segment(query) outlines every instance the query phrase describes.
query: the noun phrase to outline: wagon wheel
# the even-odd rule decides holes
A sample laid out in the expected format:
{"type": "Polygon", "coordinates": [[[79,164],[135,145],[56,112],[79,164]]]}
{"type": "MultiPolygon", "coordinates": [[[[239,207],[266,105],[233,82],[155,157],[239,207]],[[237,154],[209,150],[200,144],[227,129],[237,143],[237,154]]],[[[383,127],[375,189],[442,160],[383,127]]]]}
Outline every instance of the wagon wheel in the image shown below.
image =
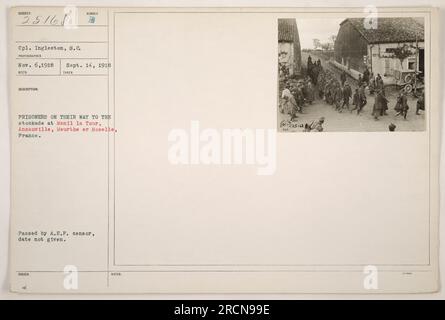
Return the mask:
{"type": "Polygon", "coordinates": [[[411,83],[413,80],[413,76],[410,74],[406,74],[408,75],[405,75],[404,79],[405,83],[411,83]]]}
{"type": "Polygon", "coordinates": [[[404,88],[404,90],[407,94],[408,93],[412,92],[413,88],[414,87],[410,84],[406,84],[404,88]]]}

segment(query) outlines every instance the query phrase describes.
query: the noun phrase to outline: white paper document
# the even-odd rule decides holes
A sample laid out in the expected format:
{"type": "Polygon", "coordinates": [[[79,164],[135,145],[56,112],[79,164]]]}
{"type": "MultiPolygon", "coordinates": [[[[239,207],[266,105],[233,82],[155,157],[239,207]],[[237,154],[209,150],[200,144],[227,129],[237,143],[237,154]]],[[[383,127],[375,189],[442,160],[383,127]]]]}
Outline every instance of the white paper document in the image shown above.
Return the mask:
{"type": "Polygon", "coordinates": [[[10,287],[13,292],[28,293],[417,293],[438,291],[439,144],[440,116],[438,69],[431,63],[437,59],[438,13],[432,8],[378,8],[364,12],[362,8],[185,8],[15,7],[9,10],[9,71],[12,168],[10,287]]]}

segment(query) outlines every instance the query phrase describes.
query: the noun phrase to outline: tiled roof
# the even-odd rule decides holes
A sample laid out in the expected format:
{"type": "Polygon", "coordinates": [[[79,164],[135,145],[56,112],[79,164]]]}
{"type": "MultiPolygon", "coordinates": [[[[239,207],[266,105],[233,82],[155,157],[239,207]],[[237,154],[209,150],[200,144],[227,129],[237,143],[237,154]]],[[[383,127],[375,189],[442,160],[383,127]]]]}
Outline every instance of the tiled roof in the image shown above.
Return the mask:
{"type": "Polygon", "coordinates": [[[280,41],[293,42],[295,38],[295,33],[298,32],[297,29],[296,20],[294,19],[278,19],[278,41],[280,41]]]}
{"type": "Polygon", "coordinates": [[[405,18],[377,18],[377,29],[365,28],[364,18],[349,18],[344,20],[341,25],[348,22],[354,26],[370,44],[375,43],[411,42],[420,41],[424,41],[424,27],[423,20],[415,19],[409,17],[405,18]]]}

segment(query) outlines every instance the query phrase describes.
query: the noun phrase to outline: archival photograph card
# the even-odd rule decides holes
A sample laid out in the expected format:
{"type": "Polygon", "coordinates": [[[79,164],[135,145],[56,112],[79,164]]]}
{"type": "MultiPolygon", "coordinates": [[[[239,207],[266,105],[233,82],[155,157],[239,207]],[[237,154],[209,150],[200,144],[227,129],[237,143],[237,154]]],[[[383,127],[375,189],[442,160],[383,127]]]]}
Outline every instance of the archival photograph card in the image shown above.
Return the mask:
{"type": "Polygon", "coordinates": [[[11,7],[9,13],[9,72],[12,169],[11,178],[10,291],[21,293],[422,293],[438,291],[439,133],[440,114],[438,69],[431,65],[437,58],[438,13],[434,8],[150,8],[76,7],[11,7]]]}

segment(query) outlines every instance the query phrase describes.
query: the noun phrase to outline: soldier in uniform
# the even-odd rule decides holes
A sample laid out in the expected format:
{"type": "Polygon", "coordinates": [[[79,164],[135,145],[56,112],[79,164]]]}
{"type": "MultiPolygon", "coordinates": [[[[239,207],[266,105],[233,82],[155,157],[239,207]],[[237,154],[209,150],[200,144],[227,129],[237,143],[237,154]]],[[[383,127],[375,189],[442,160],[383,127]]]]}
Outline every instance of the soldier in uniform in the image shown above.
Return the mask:
{"type": "Polygon", "coordinates": [[[324,90],[325,101],[329,104],[331,104],[331,92],[332,80],[328,79],[328,81],[326,83],[324,90]]]}
{"type": "Polygon", "coordinates": [[[341,85],[343,86],[346,81],[347,77],[346,73],[344,70],[341,74],[340,78],[341,80],[341,85]]]}
{"type": "Polygon", "coordinates": [[[322,117],[317,121],[314,121],[310,124],[305,123],[304,130],[302,131],[307,132],[315,131],[317,132],[321,132],[324,130],[323,126],[322,126],[326,118],[322,117]]]}
{"type": "Polygon", "coordinates": [[[323,99],[324,95],[323,91],[325,84],[325,74],[322,69],[321,72],[319,74],[317,82],[318,94],[319,98],[322,99],[323,99]]]}
{"type": "MultiPolygon", "coordinates": [[[[354,107],[350,110],[351,114],[354,110],[358,110],[360,102],[359,101],[360,99],[359,92],[358,88],[356,88],[353,96],[353,105],[354,107]]],[[[359,112],[360,111],[357,111],[357,115],[359,112]]]]}
{"type": "Polygon", "coordinates": [[[359,73],[359,77],[357,81],[359,82],[357,83],[358,87],[362,87],[361,86],[363,82],[362,75],[360,74],[359,73]]]}
{"type": "Polygon", "coordinates": [[[307,60],[307,74],[310,74],[311,73],[313,64],[312,63],[312,59],[310,55],[309,56],[307,60]]]}
{"type": "Polygon", "coordinates": [[[362,111],[363,107],[367,104],[367,100],[365,92],[365,86],[363,83],[359,90],[358,89],[359,95],[359,107],[357,113],[358,114],[362,111]]]}
{"type": "Polygon", "coordinates": [[[363,81],[367,86],[369,83],[370,75],[370,71],[369,73],[368,67],[365,67],[365,69],[363,73],[363,81]]]}
{"type": "Polygon", "coordinates": [[[334,92],[335,110],[342,112],[341,108],[342,108],[343,95],[342,94],[342,89],[340,85],[341,84],[336,83],[335,89],[334,92]]]}
{"type": "Polygon", "coordinates": [[[352,95],[352,90],[348,82],[345,82],[343,89],[343,101],[342,108],[346,107],[349,111],[349,100],[352,95]]]}
{"type": "Polygon", "coordinates": [[[403,115],[403,116],[406,121],[407,117],[407,113],[409,108],[407,100],[407,98],[405,90],[402,89],[397,99],[397,101],[395,109],[397,113],[396,112],[396,116],[403,115]]]}
{"type": "Polygon", "coordinates": [[[297,104],[295,99],[292,93],[291,92],[291,87],[288,83],[282,93],[282,95],[283,101],[282,106],[280,111],[285,114],[290,114],[292,119],[295,112],[296,106],[297,104]]]}
{"type": "Polygon", "coordinates": [[[286,97],[288,97],[292,95],[290,90],[290,86],[291,87],[289,83],[288,82],[285,86],[285,88],[283,89],[281,97],[284,99],[286,97]]]}
{"type": "Polygon", "coordinates": [[[373,115],[375,120],[379,120],[378,117],[382,115],[384,109],[388,102],[388,101],[383,94],[383,92],[382,90],[378,90],[377,93],[374,104],[373,111],[372,115],[373,115]]]}
{"type": "Polygon", "coordinates": [[[312,103],[315,99],[314,91],[314,87],[311,81],[312,80],[308,80],[306,86],[306,88],[307,100],[309,104],[313,104],[312,103]]]}
{"type": "Polygon", "coordinates": [[[416,115],[420,115],[419,111],[422,110],[424,111],[425,109],[425,103],[424,94],[423,91],[417,101],[416,111],[416,115]]]}
{"type": "Polygon", "coordinates": [[[377,76],[375,82],[375,90],[378,91],[382,91],[383,95],[385,95],[384,87],[384,83],[382,78],[380,74],[377,74],[377,76]]]}
{"type": "Polygon", "coordinates": [[[326,118],[322,117],[318,120],[317,124],[316,122],[312,130],[313,131],[322,132],[324,129],[322,125],[324,124],[325,119],[326,118]]]}
{"type": "Polygon", "coordinates": [[[328,104],[332,105],[334,102],[334,98],[335,98],[334,94],[335,90],[335,83],[334,79],[331,79],[329,83],[328,92],[327,100],[328,104]]]}
{"type": "Polygon", "coordinates": [[[371,77],[369,83],[369,92],[370,94],[374,94],[376,86],[376,82],[374,77],[372,73],[371,72],[371,77]]]}
{"type": "Polygon", "coordinates": [[[302,88],[301,83],[297,85],[295,92],[296,101],[297,105],[297,111],[298,113],[302,113],[303,108],[305,100],[302,88]]]}
{"type": "Polygon", "coordinates": [[[389,131],[394,132],[396,128],[396,125],[392,123],[390,123],[388,127],[389,129],[389,131]]]}

